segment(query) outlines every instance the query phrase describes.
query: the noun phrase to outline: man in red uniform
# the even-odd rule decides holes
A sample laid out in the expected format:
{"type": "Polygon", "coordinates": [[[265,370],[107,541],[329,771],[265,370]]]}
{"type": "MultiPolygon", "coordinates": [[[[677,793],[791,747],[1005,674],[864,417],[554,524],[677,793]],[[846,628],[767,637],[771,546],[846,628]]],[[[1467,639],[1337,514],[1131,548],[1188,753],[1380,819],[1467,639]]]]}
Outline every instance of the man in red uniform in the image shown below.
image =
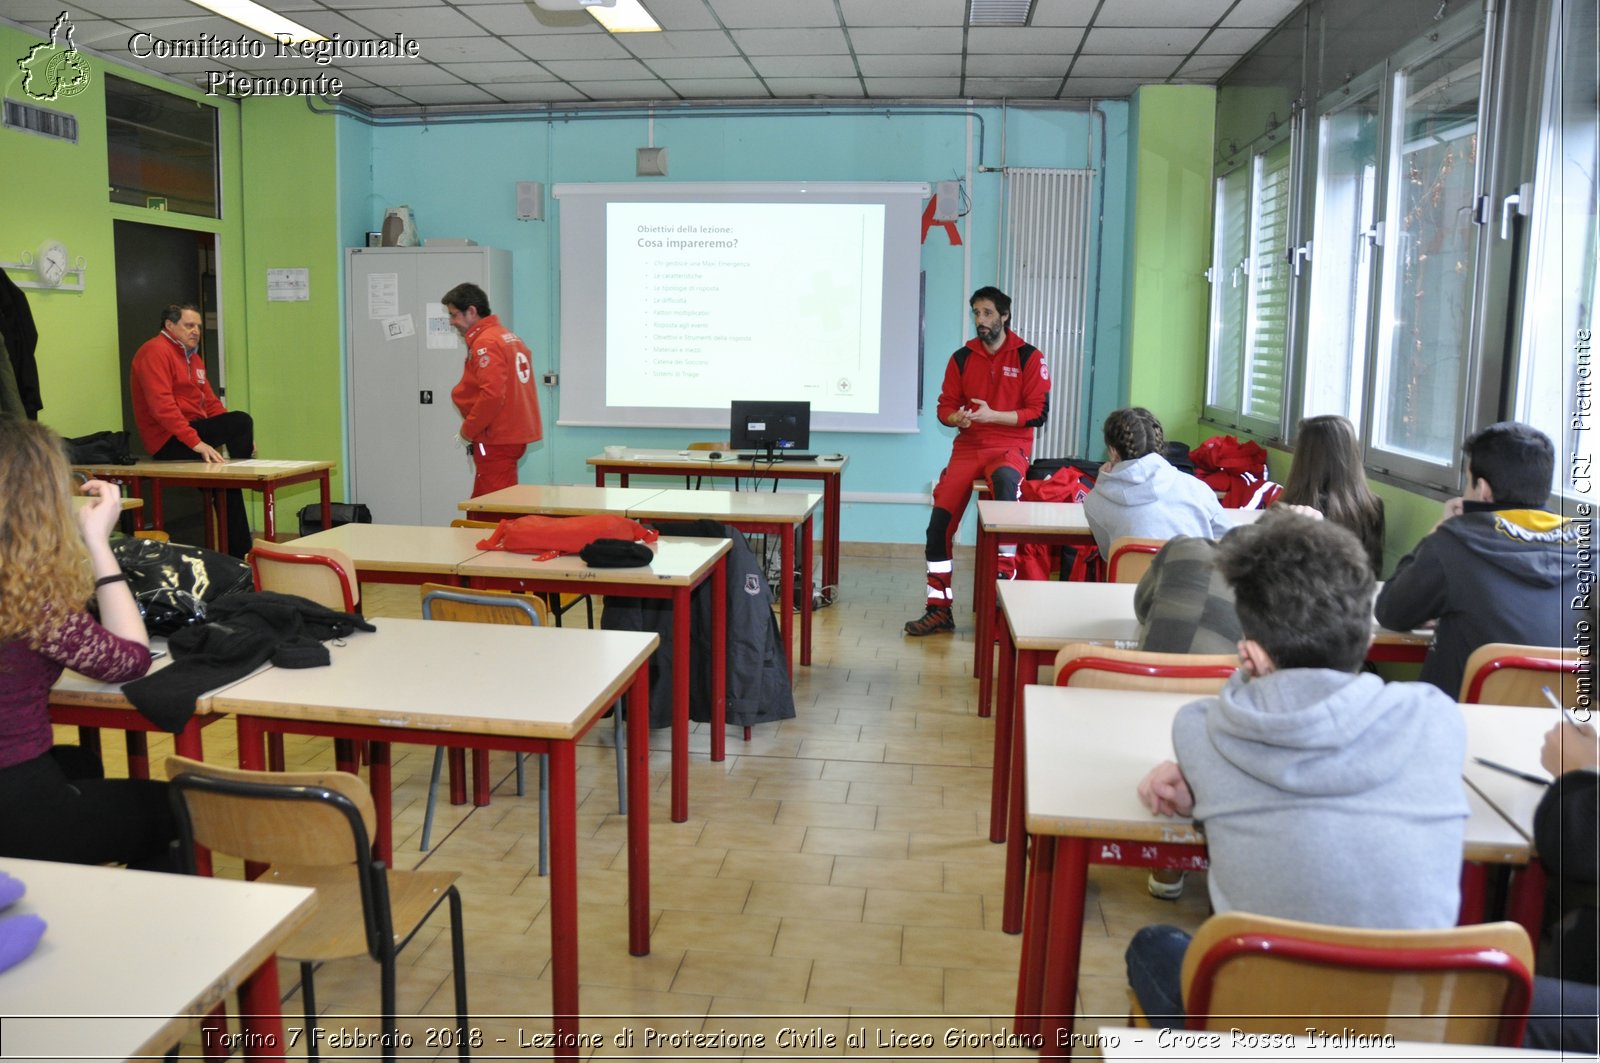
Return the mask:
{"type": "Polygon", "coordinates": [[[473,498],[518,483],[517,467],[528,443],[542,439],[542,428],[531,354],[525,344],[492,314],[485,292],[476,285],[463,282],[442,296],[451,324],[464,338],[467,350],[462,378],[452,391],[451,398],[464,420],[458,438],[471,452],[476,472],[472,494],[473,498]]]}
{"type": "MultiPolygon", "coordinates": [[[[1017,500],[1021,480],[1030,462],[1035,428],[1046,420],[1050,382],[1044,356],[1009,329],[1011,298],[997,288],[988,285],[975,292],[969,301],[978,335],[950,357],[936,411],[942,424],[958,428],[950,459],[935,488],[925,551],[927,566],[927,598],[925,614],[905,624],[906,633],[915,637],[953,630],[952,541],[970,496],[972,482],[980,476],[988,480],[994,499],[1017,500]]],[[[1009,579],[1015,572],[1015,546],[1001,548],[1000,576],[1009,579]]]]}
{"type": "MultiPolygon", "coordinates": [[[[227,461],[218,448],[226,447],[230,458],[245,459],[254,455],[253,422],[248,412],[227,410],[208,383],[204,360],[198,350],[202,326],[200,313],[194,305],[168,305],[162,313],[160,334],[140,346],[133,359],[130,376],[133,413],[143,444],[156,461],[227,461]]],[[[242,558],[253,544],[240,490],[226,490],[228,551],[242,558]]]]}

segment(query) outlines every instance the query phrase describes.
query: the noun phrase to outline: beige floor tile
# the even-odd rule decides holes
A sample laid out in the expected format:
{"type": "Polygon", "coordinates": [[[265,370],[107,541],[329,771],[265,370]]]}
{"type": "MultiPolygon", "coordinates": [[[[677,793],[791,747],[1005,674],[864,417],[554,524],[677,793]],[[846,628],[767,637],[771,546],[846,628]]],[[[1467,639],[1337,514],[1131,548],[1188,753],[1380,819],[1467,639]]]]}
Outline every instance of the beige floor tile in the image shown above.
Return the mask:
{"type": "Polygon", "coordinates": [[[781,826],[797,826],[871,830],[875,823],[877,811],[874,806],[798,801],[787,801],[782,803],[774,822],[781,826]]]}
{"type": "Polygon", "coordinates": [[[805,852],[888,858],[904,858],[907,854],[908,838],[889,832],[884,832],[820,826],[810,828],[802,848],[805,852]]]}
{"type": "Polygon", "coordinates": [[[829,854],[795,853],[780,853],[756,850],[737,850],[729,852],[723,862],[720,874],[727,877],[749,880],[767,880],[800,883],[827,883],[831,880],[837,858],[829,854]]]}
{"type": "Polygon", "coordinates": [[[778,779],[765,777],[758,782],[751,796],[758,798],[784,801],[793,800],[823,803],[836,803],[846,801],[853,785],[843,780],[808,780],[778,779]]]}
{"type": "Polygon", "coordinates": [[[805,824],[760,824],[728,823],[720,822],[707,822],[699,835],[699,843],[714,848],[784,852],[800,852],[807,828],[805,824]]]}
{"type": "Polygon", "coordinates": [[[863,921],[870,923],[900,924],[908,926],[978,928],[983,927],[983,906],[981,897],[913,889],[873,888],[867,890],[863,921]]]}
{"type": "Polygon", "coordinates": [[[900,962],[902,927],[895,926],[785,917],[782,922],[774,949],[774,955],[849,962],[891,964],[900,962]]]}
{"type": "Polygon", "coordinates": [[[752,955],[770,955],[778,932],[780,919],[774,915],[678,910],[664,910],[655,926],[651,938],[652,949],[715,951],[752,955]]]}
{"type": "Polygon", "coordinates": [[[983,806],[984,815],[981,824],[977,809],[950,809],[946,799],[947,808],[939,809],[880,806],[874,827],[880,830],[954,835],[960,837],[987,836],[987,801],[983,806]]]}
{"type": "Polygon", "coordinates": [[[729,964],[724,953],[690,950],[686,955],[673,985],[673,992],[707,995],[755,994],[774,1001],[795,1001],[805,999],[812,966],[811,959],[791,957],[747,957],[738,965],[729,964]]]}
{"type": "Polygon", "coordinates": [[[875,1010],[887,1013],[897,1012],[923,1014],[941,1010],[943,973],[938,967],[916,967],[903,964],[893,965],[852,963],[828,960],[816,960],[806,996],[807,1002],[849,1008],[871,999],[875,1010]]]}
{"type": "Polygon", "coordinates": [[[798,918],[822,918],[834,920],[860,920],[866,892],[863,888],[825,885],[757,881],[753,883],[745,909],[745,913],[798,918]]]}
{"type": "Polygon", "coordinates": [[[960,967],[1017,971],[1020,956],[1020,936],[997,934],[992,931],[961,928],[932,928],[907,926],[903,961],[912,966],[960,967]]]}
{"type": "Polygon", "coordinates": [[[877,763],[857,761],[827,761],[821,774],[824,779],[836,779],[881,785],[909,785],[913,780],[913,769],[911,765],[877,763]]]}
{"type": "Polygon", "coordinates": [[[942,889],[943,865],[938,863],[868,856],[840,855],[836,858],[830,883],[837,885],[908,890],[925,890],[937,892],[942,889]]]}

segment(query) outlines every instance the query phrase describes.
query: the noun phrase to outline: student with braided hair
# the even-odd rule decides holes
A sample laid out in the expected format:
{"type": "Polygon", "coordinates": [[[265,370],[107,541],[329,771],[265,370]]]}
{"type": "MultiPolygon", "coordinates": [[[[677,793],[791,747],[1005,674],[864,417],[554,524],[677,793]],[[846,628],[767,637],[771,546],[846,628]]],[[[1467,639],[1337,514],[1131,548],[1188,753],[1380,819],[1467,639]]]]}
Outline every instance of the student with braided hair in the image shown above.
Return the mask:
{"type": "Polygon", "coordinates": [[[1231,528],[1213,491],[1206,483],[1173,467],[1164,457],[1165,437],[1160,421],[1145,407],[1116,409],[1107,418],[1102,429],[1108,457],[1083,505],[1085,516],[1102,555],[1108,557],[1113,540],[1127,536],[1165,540],[1181,535],[1217,540],[1231,528]]]}

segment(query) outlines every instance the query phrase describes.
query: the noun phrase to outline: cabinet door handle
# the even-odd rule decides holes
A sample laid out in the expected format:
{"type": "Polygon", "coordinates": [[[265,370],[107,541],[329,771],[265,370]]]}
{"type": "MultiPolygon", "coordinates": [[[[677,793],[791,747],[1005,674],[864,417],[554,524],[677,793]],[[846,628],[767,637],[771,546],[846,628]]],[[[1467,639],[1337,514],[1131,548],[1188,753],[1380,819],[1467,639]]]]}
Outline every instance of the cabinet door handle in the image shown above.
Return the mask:
{"type": "Polygon", "coordinates": [[[433,392],[430,390],[422,390],[419,395],[419,403],[423,405],[429,405],[433,403],[433,392]]]}

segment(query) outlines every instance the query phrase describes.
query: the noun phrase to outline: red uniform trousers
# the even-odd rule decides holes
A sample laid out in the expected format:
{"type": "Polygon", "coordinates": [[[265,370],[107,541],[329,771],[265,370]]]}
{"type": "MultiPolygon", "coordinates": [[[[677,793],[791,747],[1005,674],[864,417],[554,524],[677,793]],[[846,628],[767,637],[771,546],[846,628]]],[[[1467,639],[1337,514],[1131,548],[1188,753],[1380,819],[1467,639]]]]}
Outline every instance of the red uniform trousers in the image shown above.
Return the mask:
{"type": "Polygon", "coordinates": [[[475,468],[475,475],[472,497],[476,497],[515,485],[518,481],[518,464],[526,449],[526,444],[475,444],[470,448],[475,468]]]}
{"type": "MultiPolygon", "coordinates": [[[[963,447],[958,442],[933,492],[933,509],[928,528],[925,552],[928,574],[927,606],[950,607],[954,599],[952,580],[952,547],[954,536],[971,496],[973,482],[980,477],[988,482],[993,496],[996,500],[1015,501],[1030,460],[1022,448],[1012,445],[981,447],[963,447]]],[[[1000,576],[1007,579],[1014,570],[1015,547],[1002,547],[1000,563],[1000,576]]]]}

